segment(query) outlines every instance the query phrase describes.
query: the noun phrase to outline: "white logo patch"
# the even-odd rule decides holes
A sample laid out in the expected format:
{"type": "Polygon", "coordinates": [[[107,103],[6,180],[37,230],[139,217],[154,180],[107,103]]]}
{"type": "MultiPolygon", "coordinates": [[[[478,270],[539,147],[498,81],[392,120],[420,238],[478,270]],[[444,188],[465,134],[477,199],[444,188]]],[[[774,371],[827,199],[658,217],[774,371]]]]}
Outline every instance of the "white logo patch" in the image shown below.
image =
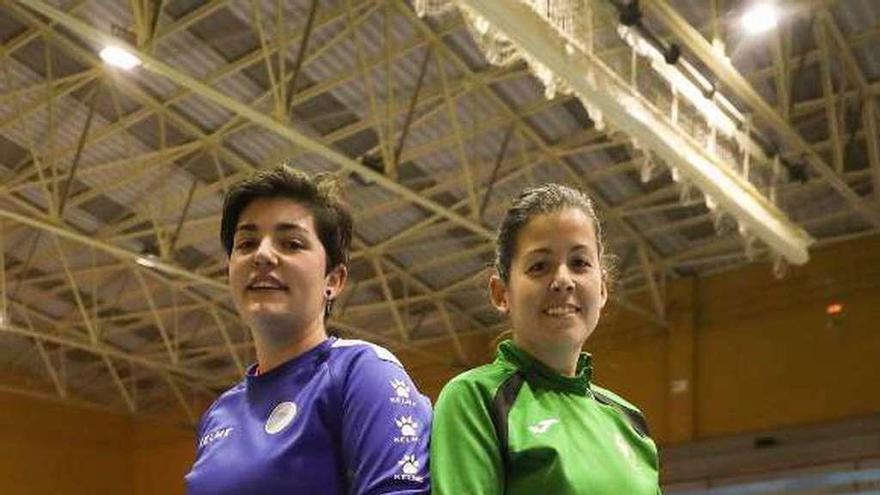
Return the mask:
{"type": "Polygon", "coordinates": [[[401,480],[412,481],[420,483],[423,482],[424,478],[416,474],[419,472],[420,461],[416,459],[415,454],[406,454],[398,463],[401,467],[402,474],[394,474],[394,480],[401,480]]]}
{"type": "Polygon", "coordinates": [[[400,429],[401,436],[393,438],[393,443],[412,443],[418,441],[418,433],[419,423],[411,416],[401,416],[395,420],[395,424],[400,429]]]}
{"type": "Polygon", "coordinates": [[[395,394],[390,398],[390,402],[397,405],[414,406],[416,405],[410,398],[410,387],[405,381],[398,379],[394,379],[389,382],[395,394]]]}
{"type": "Polygon", "coordinates": [[[264,427],[266,433],[275,435],[280,432],[292,422],[297,413],[297,405],[291,401],[286,401],[278,404],[269,415],[264,427]]]}
{"type": "Polygon", "coordinates": [[[528,426],[530,432],[535,435],[540,435],[546,433],[548,429],[559,422],[559,418],[550,418],[541,421],[532,425],[528,426]]]}
{"type": "Polygon", "coordinates": [[[225,438],[229,436],[229,435],[233,429],[232,427],[225,427],[216,429],[202,436],[199,442],[199,448],[203,447],[225,438]]]}
{"type": "Polygon", "coordinates": [[[394,388],[395,394],[398,397],[409,399],[409,395],[410,391],[409,386],[401,380],[395,379],[390,381],[390,385],[394,388]]]}
{"type": "Polygon", "coordinates": [[[403,473],[411,475],[417,473],[420,463],[413,454],[408,454],[403,457],[399,463],[402,467],[403,473]]]}

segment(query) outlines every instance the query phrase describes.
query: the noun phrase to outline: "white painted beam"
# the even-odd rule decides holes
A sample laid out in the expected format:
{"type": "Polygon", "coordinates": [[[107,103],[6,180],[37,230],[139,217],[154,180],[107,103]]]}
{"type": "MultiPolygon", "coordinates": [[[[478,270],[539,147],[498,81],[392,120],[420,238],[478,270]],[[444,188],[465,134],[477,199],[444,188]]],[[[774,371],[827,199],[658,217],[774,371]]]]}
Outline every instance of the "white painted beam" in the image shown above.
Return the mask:
{"type": "Polygon", "coordinates": [[[813,170],[825,179],[839,195],[867,220],[876,226],[880,226],[880,209],[870,204],[853,191],[845,182],[806,141],[803,137],[768,104],[763,99],[731,63],[718,55],[704,37],[685,20],[665,0],[650,0],[644,3],[645,9],[657,15],[663,23],[669,27],[674,35],[684,43],[720,80],[722,84],[754,111],[754,115],[778,133],[784,144],[793,151],[802,154],[813,170]]]}
{"type": "Polygon", "coordinates": [[[538,60],[548,69],[564,81],[584,100],[589,102],[601,111],[609,123],[633,137],[671,166],[676,167],[727,212],[732,214],[752,233],[793,264],[804,264],[808,259],[807,247],[813,241],[805,231],[793,223],[752,185],[708,153],[696,142],[675,128],[645,103],[643,99],[600,62],[574,48],[552,27],[529,7],[517,2],[484,2],[477,0],[459,0],[459,4],[481,16],[503,33],[524,52],[538,60]]]}

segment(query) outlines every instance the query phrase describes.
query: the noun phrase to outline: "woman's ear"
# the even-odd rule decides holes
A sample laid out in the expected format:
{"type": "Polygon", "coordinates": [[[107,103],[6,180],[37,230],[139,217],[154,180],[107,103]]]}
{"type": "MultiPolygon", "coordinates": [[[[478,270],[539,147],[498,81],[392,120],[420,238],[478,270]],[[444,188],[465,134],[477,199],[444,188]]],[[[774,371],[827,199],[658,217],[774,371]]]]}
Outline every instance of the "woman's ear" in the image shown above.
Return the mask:
{"type": "Polygon", "coordinates": [[[333,299],[341,293],[345,286],[347,279],[347,265],[340,263],[325,277],[326,284],[326,288],[328,299],[333,299]]]}
{"type": "Polygon", "coordinates": [[[508,298],[508,292],[505,282],[496,274],[491,276],[489,283],[490,295],[491,303],[498,311],[505,314],[509,311],[508,298]]]}

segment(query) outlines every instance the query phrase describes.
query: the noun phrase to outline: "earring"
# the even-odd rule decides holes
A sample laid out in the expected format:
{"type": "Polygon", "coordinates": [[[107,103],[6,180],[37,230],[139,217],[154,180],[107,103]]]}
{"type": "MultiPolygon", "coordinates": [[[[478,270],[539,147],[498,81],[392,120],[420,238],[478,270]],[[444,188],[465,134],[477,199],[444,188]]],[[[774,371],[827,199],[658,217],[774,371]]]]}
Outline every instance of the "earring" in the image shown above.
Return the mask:
{"type": "Polygon", "coordinates": [[[326,289],[325,292],[325,297],[329,300],[332,295],[332,293],[331,289],[326,289]]]}

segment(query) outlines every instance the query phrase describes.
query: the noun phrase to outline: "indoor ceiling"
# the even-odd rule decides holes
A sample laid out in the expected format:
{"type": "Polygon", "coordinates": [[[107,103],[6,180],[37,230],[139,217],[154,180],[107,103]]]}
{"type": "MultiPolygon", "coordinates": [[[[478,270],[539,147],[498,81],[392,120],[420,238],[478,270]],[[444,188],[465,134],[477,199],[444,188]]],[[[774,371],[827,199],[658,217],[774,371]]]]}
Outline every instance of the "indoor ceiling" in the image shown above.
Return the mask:
{"type": "MultiPolygon", "coordinates": [[[[205,3],[192,0],[0,1],[0,206],[2,317],[0,324],[0,389],[142,414],[180,407],[194,419],[194,404],[235,382],[254,358],[250,336],[239,320],[225,286],[225,255],[218,238],[222,194],[229,183],[286,159],[302,170],[338,172],[355,215],[355,239],[348,288],[338,303],[331,326],[348,337],[365,339],[451,366],[467,365],[459,339],[468,334],[498,332],[505,325],[489,305],[484,287],[494,231],[513,195],[527,185],[553,181],[575,185],[593,195],[605,223],[607,246],[618,257],[617,307],[662,325],[666,281],[684,276],[707,274],[780,259],[773,249],[737,229],[739,214],[708,207],[700,185],[673,179],[668,160],[656,159],[606,111],[602,125],[577,97],[559,91],[550,98],[525,62],[496,67],[485,60],[466,19],[458,11],[422,16],[405,0],[217,0],[205,3]],[[144,65],[127,71],[107,66],[98,55],[103,43],[114,39],[135,48],[144,65]],[[428,346],[443,341],[451,352],[438,353],[428,346]]],[[[735,0],[652,0],[641,2],[642,25],[701,74],[743,117],[740,129],[766,158],[752,163],[729,142],[717,144],[789,223],[815,240],[814,246],[877,233],[880,223],[880,163],[877,98],[880,87],[880,4],[871,0],[788,1],[778,28],[755,38],[744,35],[737,21],[748,3],[735,0]]],[[[599,69],[618,74],[644,104],[675,113],[673,129],[697,145],[714,148],[715,133],[617,36],[618,2],[592,0],[593,56],[599,69]]]]}

